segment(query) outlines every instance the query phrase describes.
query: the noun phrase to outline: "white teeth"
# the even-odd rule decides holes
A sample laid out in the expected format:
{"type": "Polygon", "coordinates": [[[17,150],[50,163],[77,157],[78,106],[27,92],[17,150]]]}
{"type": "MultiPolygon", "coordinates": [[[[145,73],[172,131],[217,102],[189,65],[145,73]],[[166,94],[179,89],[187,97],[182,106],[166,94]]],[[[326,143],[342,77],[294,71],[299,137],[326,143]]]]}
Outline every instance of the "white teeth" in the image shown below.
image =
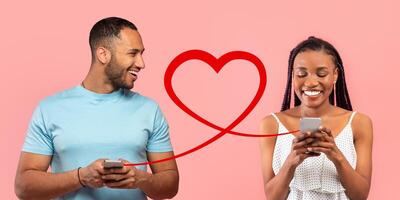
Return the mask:
{"type": "Polygon", "coordinates": [[[127,72],[131,73],[133,75],[137,76],[138,74],[139,73],[132,70],[127,72]]]}
{"type": "Polygon", "coordinates": [[[321,93],[321,91],[304,91],[304,93],[308,96],[315,96],[321,93]]]}

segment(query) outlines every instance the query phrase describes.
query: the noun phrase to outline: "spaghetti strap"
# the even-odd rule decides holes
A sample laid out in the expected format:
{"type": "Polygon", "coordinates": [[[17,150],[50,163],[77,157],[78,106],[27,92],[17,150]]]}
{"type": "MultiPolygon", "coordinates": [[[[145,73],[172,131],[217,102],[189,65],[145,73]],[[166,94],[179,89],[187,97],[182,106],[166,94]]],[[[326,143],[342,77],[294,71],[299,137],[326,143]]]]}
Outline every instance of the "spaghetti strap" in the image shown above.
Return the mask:
{"type": "Polygon", "coordinates": [[[271,114],[275,119],[277,121],[278,125],[282,124],[279,119],[275,113],[271,113],[271,114]]]}
{"type": "Polygon", "coordinates": [[[349,120],[348,124],[350,124],[350,126],[354,117],[357,112],[355,111],[353,112],[352,113],[349,120]]]}

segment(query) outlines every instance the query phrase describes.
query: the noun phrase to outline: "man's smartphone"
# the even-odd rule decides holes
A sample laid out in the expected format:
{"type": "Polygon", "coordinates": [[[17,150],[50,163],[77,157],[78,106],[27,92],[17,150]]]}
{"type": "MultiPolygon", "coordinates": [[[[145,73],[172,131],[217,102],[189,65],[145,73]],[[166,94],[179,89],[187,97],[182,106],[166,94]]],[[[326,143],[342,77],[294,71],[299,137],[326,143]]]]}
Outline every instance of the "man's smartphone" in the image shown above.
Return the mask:
{"type": "Polygon", "coordinates": [[[300,130],[302,133],[309,132],[313,132],[317,131],[320,126],[321,126],[322,122],[321,123],[321,118],[311,118],[305,117],[300,119],[300,130]]]}
{"type": "Polygon", "coordinates": [[[103,164],[103,168],[105,169],[118,168],[122,168],[124,165],[122,161],[120,160],[105,160],[103,164]]]}

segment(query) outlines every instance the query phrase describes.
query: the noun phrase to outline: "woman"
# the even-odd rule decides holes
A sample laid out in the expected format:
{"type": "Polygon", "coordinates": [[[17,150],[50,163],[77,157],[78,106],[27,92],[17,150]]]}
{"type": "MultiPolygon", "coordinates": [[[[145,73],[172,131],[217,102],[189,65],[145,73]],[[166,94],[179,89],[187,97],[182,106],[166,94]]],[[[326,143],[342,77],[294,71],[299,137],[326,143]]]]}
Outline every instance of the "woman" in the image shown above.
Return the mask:
{"type": "Polygon", "coordinates": [[[320,200],[327,199],[367,199],[370,187],[372,167],[372,123],[369,117],[358,112],[353,112],[345,81],[344,71],[342,61],[336,49],[330,43],[318,38],[310,37],[299,44],[292,50],[289,58],[288,79],[281,112],[267,116],[262,120],[260,128],[263,133],[282,133],[299,129],[300,117],[317,117],[322,119],[322,125],[318,131],[313,132],[288,134],[276,137],[269,137],[261,139],[262,165],[265,193],[268,199],[274,200],[279,199],[316,199],[320,200]],[[292,83],[295,96],[294,107],[290,107],[291,103],[292,83]]]}

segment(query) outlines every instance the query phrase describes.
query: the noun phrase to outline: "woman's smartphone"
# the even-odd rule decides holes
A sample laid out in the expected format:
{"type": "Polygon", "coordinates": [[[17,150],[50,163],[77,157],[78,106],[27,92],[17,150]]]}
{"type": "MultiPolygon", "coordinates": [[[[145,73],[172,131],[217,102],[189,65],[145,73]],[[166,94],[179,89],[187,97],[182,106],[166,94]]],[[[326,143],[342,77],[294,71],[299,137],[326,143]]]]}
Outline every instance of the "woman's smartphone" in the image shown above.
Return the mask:
{"type": "MultiPolygon", "coordinates": [[[[320,127],[322,123],[321,118],[301,118],[300,121],[300,129],[301,133],[312,132],[313,132],[317,131],[319,127],[320,127]]],[[[305,153],[311,153],[315,155],[319,155],[322,153],[318,152],[308,151],[305,153]]]]}
{"type": "Polygon", "coordinates": [[[124,165],[122,161],[120,160],[105,160],[103,164],[103,168],[105,169],[116,168],[122,168],[124,165]]]}
{"type": "Polygon", "coordinates": [[[320,127],[322,123],[321,118],[311,118],[305,117],[300,119],[300,130],[302,133],[309,132],[313,132],[317,131],[319,127],[320,127]]]}

